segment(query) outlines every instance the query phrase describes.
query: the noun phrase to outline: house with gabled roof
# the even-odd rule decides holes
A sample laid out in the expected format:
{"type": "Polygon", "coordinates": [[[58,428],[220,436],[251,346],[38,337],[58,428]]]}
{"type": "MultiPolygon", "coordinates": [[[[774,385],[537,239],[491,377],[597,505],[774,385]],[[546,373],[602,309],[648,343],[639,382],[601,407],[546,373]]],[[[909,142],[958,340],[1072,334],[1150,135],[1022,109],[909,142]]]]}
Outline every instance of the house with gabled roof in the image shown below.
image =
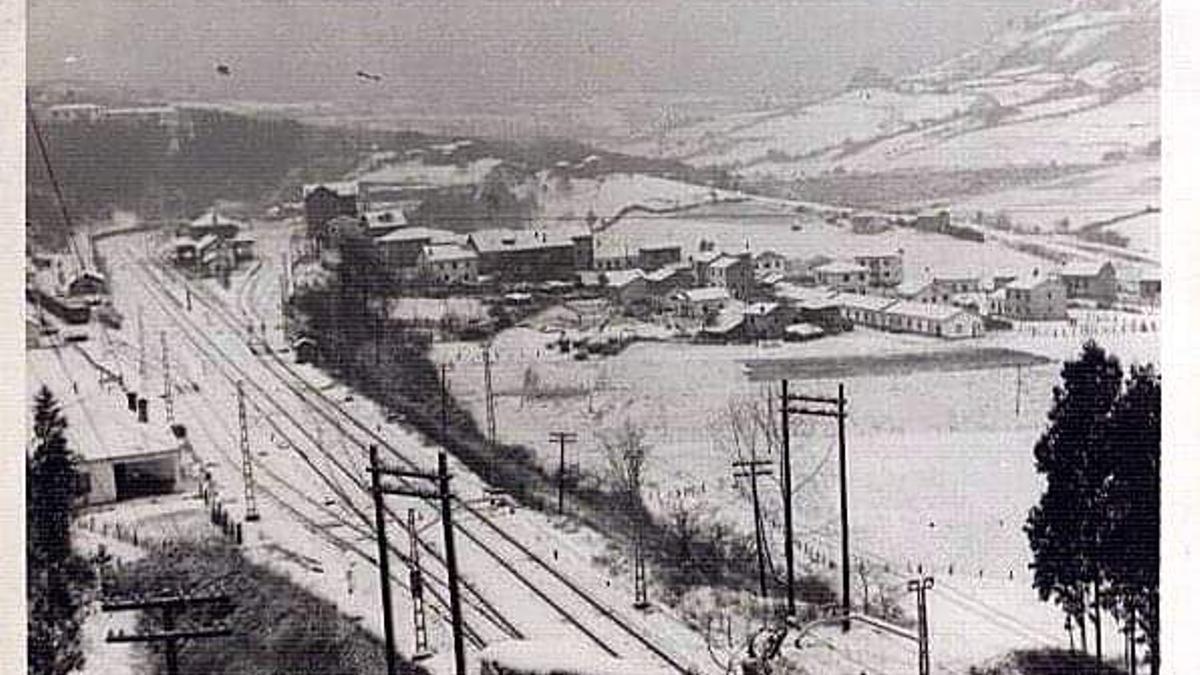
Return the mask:
{"type": "Polygon", "coordinates": [[[984,324],[981,316],[965,308],[942,304],[919,303],[902,300],[889,306],[883,311],[886,330],[913,333],[952,339],[957,339],[982,336],[984,332],[984,324]]]}
{"type": "Polygon", "coordinates": [[[1076,261],[1068,264],[1059,271],[1068,299],[1084,299],[1093,300],[1104,306],[1108,306],[1116,302],[1118,282],[1115,267],[1110,261],[1076,261]]]}
{"type": "Polygon", "coordinates": [[[1066,305],[1067,296],[1064,284],[1059,277],[1039,274],[1036,269],[1032,274],[1008,283],[1004,288],[1005,295],[1003,313],[1006,318],[1021,320],[1061,320],[1067,318],[1066,305]]]}

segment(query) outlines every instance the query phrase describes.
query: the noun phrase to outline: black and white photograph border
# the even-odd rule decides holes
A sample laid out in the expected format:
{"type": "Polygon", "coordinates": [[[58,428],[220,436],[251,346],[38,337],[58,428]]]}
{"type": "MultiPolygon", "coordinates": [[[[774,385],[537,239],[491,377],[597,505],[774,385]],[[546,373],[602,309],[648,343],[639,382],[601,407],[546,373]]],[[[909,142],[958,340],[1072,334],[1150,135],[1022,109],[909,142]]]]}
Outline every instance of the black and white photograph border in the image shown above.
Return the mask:
{"type": "Polygon", "coordinates": [[[1200,660],[1195,631],[1200,426],[1195,418],[1197,213],[1198,9],[1178,0],[906,0],[635,3],[631,0],[300,3],[2,1],[0,163],[15,246],[4,249],[3,392],[3,557],[0,584],[16,601],[0,614],[2,670],[35,673],[896,673],[1189,673],[1200,660]]]}

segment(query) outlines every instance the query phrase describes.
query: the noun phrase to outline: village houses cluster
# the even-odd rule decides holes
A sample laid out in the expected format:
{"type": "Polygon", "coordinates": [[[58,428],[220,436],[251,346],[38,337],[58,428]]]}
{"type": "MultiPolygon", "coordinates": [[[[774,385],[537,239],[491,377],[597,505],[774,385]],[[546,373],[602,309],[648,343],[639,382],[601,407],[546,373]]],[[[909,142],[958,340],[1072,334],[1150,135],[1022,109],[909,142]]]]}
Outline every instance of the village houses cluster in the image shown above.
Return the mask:
{"type": "MultiPolygon", "coordinates": [[[[1080,263],[990,278],[925,270],[919,275],[905,275],[904,250],[865,250],[843,259],[795,260],[772,250],[723,251],[703,240],[698,251],[685,251],[676,243],[629,245],[584,226],[523,229],[481,229],[463,233],[411,224],[408,218],[417,202],[404,193],[404,186],[350,182],[304,186],[303,197],[308,233],[324,267],[337,268],[344,238],[357,237],[369,243],[387,275],[398,284],[444,292],[474,293],[486,289],[572,288],[606,298],[633,315],[669,317],[676,327],[690,322],[698,339],[717,341],[776,339],[805,340],[858,326],[951,339],[979,337],[989,328],[1017,321],[1066,320],[1068,303],[1082,299],[1102,307],[1116,304],[1119,287],[1112,263],[1080,263]]],[[[240,240],[236,232],[208,231],[227,222],[214,212],[192,222],[193,237],[177,241],[176,257],[200,265],[219,240],[236,252],[253,242],[240,240]]],[[[1161,287],[1143,284],[1141,291],[1147,297],[1156,296],[1161,287]]]]}

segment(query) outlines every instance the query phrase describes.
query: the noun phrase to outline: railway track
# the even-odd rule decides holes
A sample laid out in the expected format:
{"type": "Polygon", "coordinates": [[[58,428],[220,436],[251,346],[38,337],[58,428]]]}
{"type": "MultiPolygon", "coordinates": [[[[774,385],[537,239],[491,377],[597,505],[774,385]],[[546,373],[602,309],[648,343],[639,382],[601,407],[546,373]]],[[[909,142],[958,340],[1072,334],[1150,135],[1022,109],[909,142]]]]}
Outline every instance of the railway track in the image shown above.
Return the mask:
{"type": "MultiPolygon", "coordinates": [[[[695,667],[647,637],[645,628],[631,623],[611,607],[599,600],[494,521],[484,512],[466,501],[455,498],[455,508],[470,515],[470,522],[480,524],[486,533],[475,532],[461,519],[455,521],[456,532],[460,533],[595,645],[613,657],[621,655],[575,614],[582,612],[566,608],[561,597],[555,599],[542,584],[552,584],[586,612],[597,614],[631,640],[679,673],[694,672],[695,667]],[[546,581],[536,582],[514,564],[512,560],[528,560],[546,581]]],[[[349,413],[296,371],[275,353],[257,355],[259,363],[273,375],[278,382],[303,402],[327,424],[360,449],[364,450],[375,444],[407,468],[420,469],[420,465],[361,420],[349,413]]],[[[243,327],[232,309],[203,289],[192,286],[192,296],[211,312],[235,335],[247,344],[253,337],[243,327]]],[[[161,292],[168,293],[165,281],[144,265],[142,269],[161,292]]],[[[173,276],[169,270],[162,269],[164,276],[173,276]]],[[[189,283],[176,277],[178,283],[189,283]]]]}
{"type": "MultiPolygon", "coordinates": [[[[179,299],[161,289],[150,291],[151,298],[162,308],[168,319],[180,326],[185,337],[202,357],[214,364],[223,378],[232,383],[239,381],[247,383],[257,394],[246,398],[276,434],[285,440],[291,448],[347,509],[357,517],[358,523],[337,512],[332,512],[337,521],[349,527],[360,528],[373,528],[373,520],[356,502],[354,496],[367,494],[365,482],[335,457],[323,449],[320,440],[308,433],[304,424],[253,378],[208,335],[181,313],[179,299]],[[325,468],[318,466],[318,460],[302,448],[310,445],[323,458],[344,474],[357,489],[352,493],[330,478],[325,468]],[[294,430],[290,430],[256,399],[266,400],[294,430]],[[303,437],[304,442],[298,442],[297,436],[303,437]]],[[[473,606],[478,614],[498,628],[504,637],[519,638],[523,635],[506,617],[471,584],[464,584],[469,606],[473,606]]],[[[299,514],[306,524],[327,537],[337,537],[310,517],[299,514]]],[[[422,540],[420,544],[427,554],[443,565],[440,552],[422,540]]],[[[446,582],[424,569],[424,575],[433,585],[444,587],[446,582]]],[[[478,647],[486,644],[479,631],[474,629],[478,647]]],[[[408,555],[391,546],[391,552],[404,560],[408,555]]],[[[449,606],[439,592],[435,597],[444,609],[449,606]]],[[[401,522],[396,513],[386,509],[394,522],[401,522]]],[[[260,461],[255,463],[256,468],[266,466],[260,461]]],[[[345,539],[338,539],[337,543],[345,544],[345,539]]],[[[374,529],[365,529],[373,535],[374,529]]]]}

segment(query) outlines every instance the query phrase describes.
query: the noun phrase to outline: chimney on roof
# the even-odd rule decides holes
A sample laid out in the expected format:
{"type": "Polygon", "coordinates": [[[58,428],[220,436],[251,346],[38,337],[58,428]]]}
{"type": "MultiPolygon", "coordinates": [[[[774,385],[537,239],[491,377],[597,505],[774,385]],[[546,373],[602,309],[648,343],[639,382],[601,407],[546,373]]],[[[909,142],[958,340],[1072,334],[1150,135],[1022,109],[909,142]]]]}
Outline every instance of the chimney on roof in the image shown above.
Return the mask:
{"type": "Polygon", "coordinates": [[[148,423],[148,401],[144,398],[139,398],[137,402],[137,418],[139,423],[148,423]]]}
{"type": "Polygon", "coordinates": [[[1038,277],[1039,273],[1039,272],[1038,268],[1034,267],[1032,275],[1034,278],[1038,277]]]}
{"type": "Polygon", "coordinates": [[[138,396],[137,396],[136,392],[128,391],[130,392],[126,392],[128,411],[136,413],[137,409],[138,396]]]}

